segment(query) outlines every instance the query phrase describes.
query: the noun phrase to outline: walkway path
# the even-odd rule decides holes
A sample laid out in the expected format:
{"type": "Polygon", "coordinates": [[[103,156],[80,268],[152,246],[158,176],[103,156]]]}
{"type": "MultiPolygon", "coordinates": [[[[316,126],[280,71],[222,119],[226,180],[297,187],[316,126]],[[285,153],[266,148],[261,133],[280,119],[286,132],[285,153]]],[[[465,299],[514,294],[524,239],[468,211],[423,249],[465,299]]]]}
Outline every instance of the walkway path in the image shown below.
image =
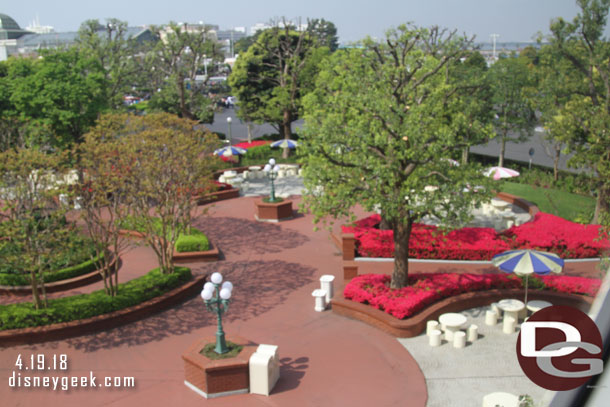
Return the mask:
{"type": "MultiPolygon", "coordinates": [[[[222,262],[193,265],[196,272],[219,271],[235,284],[234,301],[226,317],[225,331],[229,335],[236,334],[256,342],[280,345],[281,377],[271,397],[244,395],[204,400],[185,386],[181,353],[199,337],[213,335],[216,328],[212,315],[205,311],[200,297],[194,298],[176,307],[133,324],[107,331],[62,341],[0,349],[0,397],[3,405],[120,406],[202,405],[223,406],[402,406],[407,402],[413,406],[424,406],[427,395],[424,377],[414,360],[394,338],[365,324],[336,316],[330,312],[314,313],[311,291],[319,285],[318,278],[325,273],[339,276],[341,259],[325,231],[313,232],[311,217],[301,216],[279,225],[255,222],[253,198],[241,198],[216,203],[210,211],[210,216],[195,222],[217,243],[225,257],[222,262]],[[48,373],[20,371],[14,366],[19,354],[24,359],[42,353],[48,356],[66,354],[68,358],[68,375],[89,376],[91,370],[98,378],[108,376],[134,376],[136,381],[136,389],[81,388],[69,391],[9,387],[9,378],[14,374],[42,376],[48,373]]],[[[149,268],[153,259],[142,250],[127,253],[123,267],[149,268]]],[[[50,371],[49,375],[63,375],[58,371],[50,371]]]]}

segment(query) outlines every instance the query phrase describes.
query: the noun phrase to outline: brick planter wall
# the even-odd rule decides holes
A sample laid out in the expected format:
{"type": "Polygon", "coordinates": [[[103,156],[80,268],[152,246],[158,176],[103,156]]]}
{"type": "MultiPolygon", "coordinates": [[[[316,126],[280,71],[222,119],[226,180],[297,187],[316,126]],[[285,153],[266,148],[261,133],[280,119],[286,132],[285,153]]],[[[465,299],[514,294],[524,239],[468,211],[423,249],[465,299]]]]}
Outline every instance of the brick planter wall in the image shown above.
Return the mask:
{"type": "Polygon", "coordinates": [[[260,221],[278,222],[282,220],[291,219],[293,216],[292,201],[285,199],[281,202],[272,203],[264,202],[262,198],[257,198],[255,202],[256,209],[255,218],[260,221]]]}
{"type": "Polygon", "coordinates": [[[182,356],[184,361],[185,377],[185,384],[204,397],[211,398],[226,395],[247,393],[249,389],[249,358],[256,350],[258,345],[238,336],[228,336],[226,340],[243,346],[242,351],[234,358],[212,360],[199,353],[205,345],[216,341],[215,335],[196,341],[182,356]]]}
{"type": "Polygon", "coordinates": [[[155,298],[149,300],[135,306],[86,319],[35,327],[0,331],[0,347],[31,344],[65,339],[104,330],[108,330],[132,322],[149,317],[153,314],[164,310],[194,296],[201,291],[202,284],[206,279],[208,275],[198,275],[184,285],[155,298]]]}
{"type": "MultiPolygon", "coordinates": [[[[69,290],[91,284],[101,280],[102,276],[100,270],[96,270],[73,278],[47,283],[45,285],[45,289],[47,293],[50,293],[69,290]]],[[[28,296],[32,294],[32,288],[30,285],[22,286],[8,286],[0,285],[0,293],[19,296],[28,296]]],[[[110,267],[113,268],[118,261],[115,255],[110,267]]]]}
{"type": "Polygon", "coordinates": [[[240,192],[238,188],[232,188],[230,189],[213,192],[208,194],[196,197],[193,199],[197,201],[197,205],[202,205],[210,203],[239,197],[240,196],[240,192]]]}

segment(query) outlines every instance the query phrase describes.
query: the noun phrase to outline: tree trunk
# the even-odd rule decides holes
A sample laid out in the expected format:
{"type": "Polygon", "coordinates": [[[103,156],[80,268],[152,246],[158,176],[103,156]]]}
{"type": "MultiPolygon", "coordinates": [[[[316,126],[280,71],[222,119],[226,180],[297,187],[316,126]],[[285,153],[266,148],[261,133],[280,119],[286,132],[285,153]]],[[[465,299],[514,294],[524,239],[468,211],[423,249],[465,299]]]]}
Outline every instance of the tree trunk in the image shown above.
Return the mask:
{"type": "Polygon", "coordinates": [[[504,134],[501,138],[501,146],[498,165],[499,167],[503,167],[504,165],[504,158],[506,146],[506,138],[504,134]]]}
{"type": "Polygon", "coordinates": [[[553,167],[553,173],[554,181],[557,182],[558,180],[558,167],[561,153],[561,149],[558,147],[556,147],[555,150],[554,162],[553,167]]]}
{"type": "Polygon", "coordinates": [[[463,148],[462,153],[462,157],[461,162],[462,160],[462,165],[466,165],[468,163],[469,157],[469,151],[470,147],[468,146],[467,146],[463,148]]]}
{"type": "MultiPolygon", "coordinates": [[[[291,135],[291,131],[292,115],[290,111],[288,110],[284,110],[283,117],[283,123],[282,123],[284,139],[290,139],[291,135]]],[[[290,149],[288,148],[284,148],[282,154],[282,158],[286,159],[287,158],[289,157],[290,149]]]]}
{"type": "Polygon", "coordinates": [[[41,308],[41,302],[39,294],[38,285],[38,281],[35,270],[31,270],[30,273],[30,278],[32,290],[32,296],[35,308],[37,310],[41,308]]]}
{"type": "Polygon", "coordinates": [[[412,225],[412,221],[410,220],[404,223],[395,224],[393,228],[394,236],[394,243],[395,247],[394,252],[394,256],[395,260],[391,283],[391,288],[401,288],[407,286],[408,270],[409,248],[409,243],[412,225]]]}
{"type": "Polygon", "coordinates": [[[607,215],[610,210],[610,195],[606,189],[605,185],[600,185],[597,196],[595,210],[593,220],[590,222],[593,224],[599,224],[602,220],[603,215],[607,215]]]}

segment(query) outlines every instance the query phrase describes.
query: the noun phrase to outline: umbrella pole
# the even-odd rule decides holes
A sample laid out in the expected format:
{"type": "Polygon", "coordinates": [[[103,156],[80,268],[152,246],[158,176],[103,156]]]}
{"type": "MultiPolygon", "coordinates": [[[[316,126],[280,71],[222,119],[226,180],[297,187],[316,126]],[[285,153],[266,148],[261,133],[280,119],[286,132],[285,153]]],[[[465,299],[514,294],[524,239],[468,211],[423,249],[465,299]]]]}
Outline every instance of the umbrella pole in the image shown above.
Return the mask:
{"type": "Polygon", "coordinates": [[[526,274],[525,291],[525,305],[527,308],[527,300],[528,288],[528,284],[529,274],[526,274]]]}

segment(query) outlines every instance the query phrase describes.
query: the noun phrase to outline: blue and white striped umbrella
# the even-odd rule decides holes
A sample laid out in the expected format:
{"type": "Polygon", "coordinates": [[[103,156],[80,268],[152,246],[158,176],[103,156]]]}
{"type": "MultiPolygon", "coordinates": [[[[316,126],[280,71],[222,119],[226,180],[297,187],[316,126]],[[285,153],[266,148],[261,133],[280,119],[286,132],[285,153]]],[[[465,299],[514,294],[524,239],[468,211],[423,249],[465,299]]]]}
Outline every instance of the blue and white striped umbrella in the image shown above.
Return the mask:
{"type": "Polygon", "coordinates": [[[501,270],[508,273],[514,273],[521,276],[526,276],[525,295],[525,302],[527,305],[527,297],[528,281],[529,275],[535,273],[541,275],[545,275],[551,272],[558,273],[562,271],[565,262],[556,254],[527,249],[515,250],[505,252],[494,256],[490,262],[501,270]]]}
{"type": "Polygon", "coordinates": [[[214,153],[215,155],[227,157],[237,155],[241,155],[246,154],[246,150],[242,148],[233,146],[228,146],[215,150],[214,153]]]}
{"type": "Polygon", "coordinates": [[[290,139],[282,139],[284,140],[279,140],[274,142],[270,144],[270,147],[274,148],[278,147],[283,148],[288,148],[292,149],[296,148],[299,144],[295,141],[290,139]]]}

